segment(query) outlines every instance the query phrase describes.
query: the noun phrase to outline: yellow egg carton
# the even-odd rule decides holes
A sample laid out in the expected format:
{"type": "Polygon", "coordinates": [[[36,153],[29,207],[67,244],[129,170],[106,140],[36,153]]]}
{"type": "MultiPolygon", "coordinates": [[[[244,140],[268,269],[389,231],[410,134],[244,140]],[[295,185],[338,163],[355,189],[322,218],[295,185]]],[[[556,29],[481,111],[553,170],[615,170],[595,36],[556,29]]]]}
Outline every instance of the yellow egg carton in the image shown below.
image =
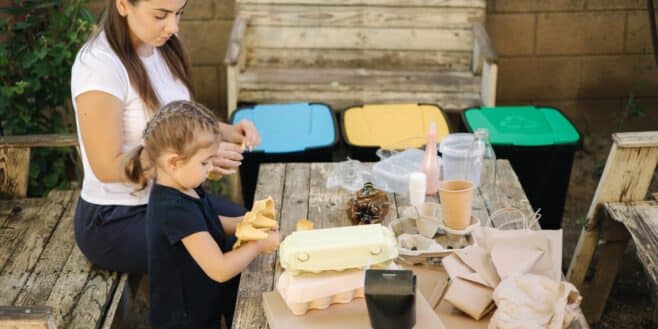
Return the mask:
{"type": "Polygon", "coordinates": [[[316,273],[333,270],[338,271],[349,269],[362,269],[370,265],[380,264],[389,262],[397,258],[398,254],[396,238],[390,229],[379,224],[352,226],[292,232],[280,245],[279,256],[282,267],[294,274],[302,272],[309,272],[316,273]]]}

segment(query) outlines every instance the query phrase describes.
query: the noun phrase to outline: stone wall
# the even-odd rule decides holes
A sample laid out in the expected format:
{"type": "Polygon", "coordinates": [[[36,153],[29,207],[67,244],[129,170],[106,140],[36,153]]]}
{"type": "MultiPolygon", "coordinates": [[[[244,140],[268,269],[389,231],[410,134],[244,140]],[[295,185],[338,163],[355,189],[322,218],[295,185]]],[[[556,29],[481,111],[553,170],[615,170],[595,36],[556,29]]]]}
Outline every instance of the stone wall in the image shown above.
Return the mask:
{"type": "MultiPolygon", "coordinates": [[[[658,71],[653,61],[645,0],[488,0],[487,26],[500,56],[498,104],[538,104],[555,106],[563,110],[585,134],[596,133],[607,134],[614,130],[632,91],[639,97],[639,103],[648,117],[641,120],[628,120],[624,127],[628,129],[657,129],[658,118],[658,71]]],[[[225,70],[223,64],[224,53],[234,14],[234,0],[190,0],[181,24],[181,34],[190,51],[193,63],[194,83],[197,89],[198,99],[220,113],[225,113],[225,70]]],[[[94,0],[91,7],[98,12],[103,0],[94,0]]]]}
{"type": "Polygon", "coordinates": [[[638,103],[648,116],[641,120],[633,119],[626,121],[624,129],[658,129],[658,71],[653,60],[649,26],[645,0],[488,0],[487,28],[500,55],[498,104],[543,104],[555,106],[563,110],[585,134],[607,134],[615,128],[632,91],[639,97],[638,103]]]}

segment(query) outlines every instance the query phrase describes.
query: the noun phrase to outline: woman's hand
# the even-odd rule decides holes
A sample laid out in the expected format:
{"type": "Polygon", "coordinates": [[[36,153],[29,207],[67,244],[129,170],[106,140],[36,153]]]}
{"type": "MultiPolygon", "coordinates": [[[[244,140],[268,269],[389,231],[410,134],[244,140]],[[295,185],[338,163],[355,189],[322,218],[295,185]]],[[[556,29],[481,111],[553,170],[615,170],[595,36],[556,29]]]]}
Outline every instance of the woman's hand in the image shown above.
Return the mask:
{"type": "Polygon", "coordinates": [[[253,151],[253,148],[259,146],[261,141],[259,134],[255,126],[251,121],[247,120],[242,120],[235,126],[237,129],[239,134],[243,137],[242,141],[242,145],[250,151],[253,151]]]}
{"type": "Polygon", "coordinates": [[[222,133],[222,142],[230,142],[241,146],[244,143],[245,148],[249,148],[251,150],[259,145],[261,141],[257,130],[254,124],[248,120],[242,120],[233,126],[225,123],[220,123],[220,130],[222,133]]]}
{"type": "Polygon", "coordinates": [[[222,175],[229,175],[233,174],[237,172],[237,168],[240,166],[243,159],[241,146],[230,142],[221,142],[215,157],[213,158],[212,162],[214,167],[212,172],[216,172],[222,175]]]}

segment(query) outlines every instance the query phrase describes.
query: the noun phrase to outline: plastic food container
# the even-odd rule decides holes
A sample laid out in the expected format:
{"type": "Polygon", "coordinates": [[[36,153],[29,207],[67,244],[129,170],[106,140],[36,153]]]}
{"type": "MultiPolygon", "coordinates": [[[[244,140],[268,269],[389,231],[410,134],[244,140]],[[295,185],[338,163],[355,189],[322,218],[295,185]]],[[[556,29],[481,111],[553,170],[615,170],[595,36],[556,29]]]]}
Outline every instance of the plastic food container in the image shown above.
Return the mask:
{"type": "Polygon", "coordinates": [[[443,180],[466,179],[472,181],[475,187],[478,187],[481,173],[482,158],[484,154],[484,148],[480,145],[471,149],[474,138],[473,134],[467,133],[455,133],[447,136],[440,142],[439,150],[442,156],[442,174],[443,180]]]}
{"type": "MultiPolygon", "coordinates": [[[[388,192],[393,192],[403,194],[408,194],[409,184],[409,175],[414,172],[422,171],[422,165],[425,151],[417,149],[408,149],[393,155],[374,164],[372,168],[373,184],[378,188],[388,192]]],[[[441,158],[437,156],[439,165],[441,167],[441,158]]]]}

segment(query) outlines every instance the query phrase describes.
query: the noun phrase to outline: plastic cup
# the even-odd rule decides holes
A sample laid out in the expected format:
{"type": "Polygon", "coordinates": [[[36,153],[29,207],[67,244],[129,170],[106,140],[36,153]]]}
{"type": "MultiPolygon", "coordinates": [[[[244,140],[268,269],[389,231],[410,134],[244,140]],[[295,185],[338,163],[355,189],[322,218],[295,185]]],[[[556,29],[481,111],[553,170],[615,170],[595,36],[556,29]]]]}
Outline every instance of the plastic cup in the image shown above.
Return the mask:
{"type": "Polygon", "coordinates": [[[433,238],[439,228],[440,224],[440,220],[439,220],[441,208],[439,204],[431,202],[427,202],[418,207],[419,216],[416,220],[416,227],[419,233],[424,236],[428,238],[433,238]]]}
{"type": "Polygon", "coordinates": [[[439,188],[439,192],[443,217],[443,221],[444,225],[452,229],[459,230],[463,230],[470,224],[471,216],[473,193],[474,186],[471,181],[463,180],[448,180],[440,183],[439,188]]]}

